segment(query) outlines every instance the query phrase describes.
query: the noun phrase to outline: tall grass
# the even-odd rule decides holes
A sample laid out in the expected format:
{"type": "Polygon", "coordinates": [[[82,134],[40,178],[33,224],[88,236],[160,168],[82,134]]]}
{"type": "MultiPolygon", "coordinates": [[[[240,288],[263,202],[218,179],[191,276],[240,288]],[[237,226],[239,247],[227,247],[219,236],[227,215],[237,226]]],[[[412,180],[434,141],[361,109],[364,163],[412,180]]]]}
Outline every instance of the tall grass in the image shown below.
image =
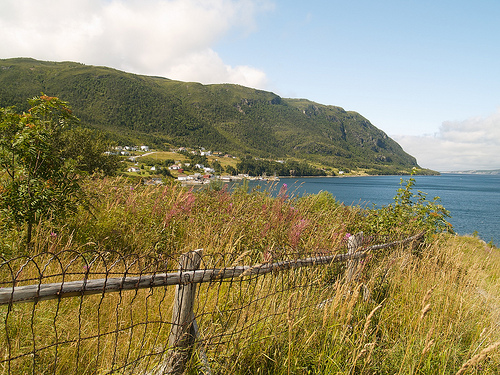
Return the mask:
{"type": "MultiPolygon", "coordinates": [[[[241,359],[231,369],[231,373],[240,374],[260,373],[265,374],[433,374],[456,374],[465,366],[470,370],[487,374],[496,374],[500,365],[500,357],[495,349],[500,339],[498,327],[498,285],[485,282],[487,275],[499,266],[498,253],[492,263],[491,251],[478,242],[465,244],[461,238],[445,237],[430,245],[419,255],[402,248],[394,252],[362,274],[362,278],[353,284],[346,284],[340,279],[320,290],[315,290],[317,300],[330,296],[321,310],[318,305],[301,314],[288,313],[280,320],[283,326],[288,325],[281,335],[268,337],[266,342],[259,342],[239,350],[241,359]],[[490,253],[490,260],[486,266],[479,255],[472,260],[464,260],[463,250],[490,253]]],[[[296,299],[299,305],[304,298],[312,299],[311,292],[299,291],[289,297],[289,312],[296,299]]]]}
{"type": "Polygon", "coordinates": [[[340,205],[328,193],[304,198],[288,197],[285,187],[281,189],[279,198],[273,198],[269,193],[257,191],[247,192],[241,189],[231,192],[224,189],[196,191],[186,189],[174,184],[161,187],[152,187],[137,185],[129,185],[120,180],[105,179],[93,182],[88,188],[96,196],[92,212],[83,211],[55,232],[66,239],[71,236],[73,241],[81,245],[130,253],[137,252],[177,253],[203,247],[207,253],[218,252],[224,253],[251,250],[255,256],[277,249],[308,249],[312,252],[320,248],[332,249],[343,240],[353,223],[358,209],[340,205]]]}
{"type": "MultiPolygon", "coordinates": [[[[244,279],[199,286],[196,311],[201,333],[200,344],[207,350],[213,372],[223,374],[415,374],[496,373],[500,363],[497,347],[500,340],[498,325],[500,314],[500,260],[498,251],[476,239],[430,233],[424,244],[379,251],[360,262],[356,280],[345,283],[342,264],[270,275],[249,281],[244,279]]],[[[174,184],[160,187],[135,185],[121,179],[89,180],[87,188],[95,196],[92,211],[82,211],[66,223],[42,222],[36,229],[34,253],[82,252],[108,254],[90,267],[96,277],[112,267],[117,274],[128,267],[123,260],[113,263],[113,254],[147,254],[152,259],[167,259],[197,248],[204,248],[205,267],[267,262],[279,259],[283,255],[345,252],[345,238],[362,230],[367,241],[378,242],[377,234],[403,235],[427,229],[415,212],[422,212],[433,220],[441,220],[440,214],[422,205],[403,212],[401,207],[375,212],[339,204],[330,194],[324,193],[298,198],[290,194],[285,185],[277,186],[275,195],[242,187],[231,192],[224,189],[193,191],[174,184]]],[[[128,359],[136,362],[123,372],[149,368],[159,360],[168,338],[173,288],[40,302],[0,308],[0,316],[4,323],[0,331],[0,357],[4,358],[9,349],[12,357],[34,346],[49,346],[38,358],[12,362],[11,373],[31,372],[35,363],[35,373],[69,373],[106,373],[128,359]],[[50,346],[56,336],[59,340],[77,337],[73,343],[50,346]],[[7,346],[5,329],[11,338],[7,346]]],[[[1,267],[0,282],[10,282],[14,276],[20,285],[40,279],[40,269],[28,264],[19,275],[1,267]]],[[[11,256],[26,253],[16,232],[7,232],[0,242],[4,253],[11,256]]],[[[61,266],[54,262],[44,275],[61,273],[61,266]]],[[[83,255],[71,267],[88,267],[87,260],[83,255]]],[[[151,265],[138,264],[129,269],[141,272],[151,265]]],[[[197,360],[195,356],[188,372],[196,374],[197,360]]],[[[174,257],[168,266],[176,269],[174,257]]],[[[5,365],[0,373],[8,373],[5,365]]]]}

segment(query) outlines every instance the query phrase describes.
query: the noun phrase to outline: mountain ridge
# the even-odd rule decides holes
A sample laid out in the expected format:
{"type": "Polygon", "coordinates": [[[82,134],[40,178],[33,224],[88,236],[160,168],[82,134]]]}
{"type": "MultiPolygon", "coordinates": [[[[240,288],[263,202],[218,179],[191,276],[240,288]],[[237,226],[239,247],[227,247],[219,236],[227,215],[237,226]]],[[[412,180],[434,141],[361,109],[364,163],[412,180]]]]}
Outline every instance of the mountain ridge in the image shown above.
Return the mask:
{"type": "Polygon", "coordinates": [[[0,59],[0,108],[13,105],[22,110],[26,108],[26,99],[44,93],[67,101],[84,125],[106,131],[119,143],[141,141],[157,148],[180,147],[199,147],[226,152],[242,158],[253,157],[302,160],[326,168],[351,169],[364,170],[372,174],[397,174],[408,173],[414,167],[419,168],[415,158],[408,154],[393,140],[358,113],[331,105],[324,105],[304,99],[283,98],[274,93],[233,84],[216,84],[204,85],[200,83],[177,81],[168,78],[133,74],[107,67],[87,65],[76,62],[57,62],[41,61],[29,58],[0,59]]]}

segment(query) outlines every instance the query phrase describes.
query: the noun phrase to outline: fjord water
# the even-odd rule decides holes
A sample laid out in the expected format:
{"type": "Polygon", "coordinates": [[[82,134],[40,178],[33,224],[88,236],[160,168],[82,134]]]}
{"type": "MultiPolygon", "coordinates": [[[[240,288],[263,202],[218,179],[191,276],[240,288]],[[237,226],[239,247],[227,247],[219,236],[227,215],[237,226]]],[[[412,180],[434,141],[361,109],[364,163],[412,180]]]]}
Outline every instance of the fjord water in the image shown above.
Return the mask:
{"type": "MultiPolygon", "coordinates": [[[[478,236],[487,242],[493,241],[496,246],[500,246],[500,175],[466,174],[443,174],[439,176],[414,176],[415,180],[413,192],[421,191],[427,194],[427,199],[431,200],[436,196],[441,197],[441,204],[448,210],[452,216],[449,220],[457,234],[465,235],[477,232],[478,236]]],[[[315,194],[321,191],[328,191],[339,201],[348,205],[352,204],[371,207],[373,203],[378,207],[392,203],[400,184],[401,176],[367,176],[365,177],[299,178],[281,178],[279,184],[273,190],[279,190],[283,183],[287,184],[287,189],[292,195],[315,194]]],[[[406,180],[410,177],[402,177],[406,180]]]]}

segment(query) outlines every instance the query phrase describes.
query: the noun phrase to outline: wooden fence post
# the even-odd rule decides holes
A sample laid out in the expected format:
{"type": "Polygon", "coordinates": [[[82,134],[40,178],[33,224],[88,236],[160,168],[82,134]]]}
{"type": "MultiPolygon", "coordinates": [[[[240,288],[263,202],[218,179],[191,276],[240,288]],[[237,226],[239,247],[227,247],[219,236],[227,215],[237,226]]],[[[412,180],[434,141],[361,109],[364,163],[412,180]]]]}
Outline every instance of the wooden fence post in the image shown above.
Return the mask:
{"type": "MultiPolygon", "coordinates": [[[[176,290],[172,315],[172,326],[169,338],[169,348],[170,352],[165,362],[158,367],[154,372],[155,375],[166,374],[183,374],[187,363],[191,356],[195,342],[194,317],[193,309],[195,301],[196,291],[196,283],[190,283],[185,285],[177,285],[176,290]]],[[[197,250],[180,255],[180,271],[188,271],[198,269],[200,265],[202,256],[202,250],[197,250]]]]}
{"type": "MultiPolygon", "coordinates": [[[[352,254],[356,253],[357,249],[362,245],[363,239],[363,232],[360,232],[354,235],[353,235],[348,238],[348,255],[352,255],[352,254]]],[[[357,270],[359,261],[355,259],[349,259],[347,263],[346,280],[348,283],[352,281],[355,274],[357,270]]]]}

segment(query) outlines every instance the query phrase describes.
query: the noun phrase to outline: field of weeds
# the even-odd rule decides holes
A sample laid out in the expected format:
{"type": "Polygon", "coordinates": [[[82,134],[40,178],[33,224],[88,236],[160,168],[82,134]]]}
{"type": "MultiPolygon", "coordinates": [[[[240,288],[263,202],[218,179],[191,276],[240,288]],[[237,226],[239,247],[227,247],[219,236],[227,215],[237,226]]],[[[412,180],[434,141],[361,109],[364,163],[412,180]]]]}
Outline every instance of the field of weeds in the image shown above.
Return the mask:
{"type": "MultiPolygon", "coordinates": [[[[241,186],[229,191],[218,185],[197,192],[174,184],[157,187],[144,186],[121,179],[97,179],[87,181],[85,188],[91,197],[91,210],[82,210],[65,221],[42,221],[34,230],[32,246],[25,245],[22,227],[4,228],[0,245],[3,258],[0,270],[1,287],[53,281],[61,275],[72,281],[82,275],[91,278],[138,274],[176,269],[175,261],[180,253],[203,248],[204,267],[262,264],[302,256],[339,254],[345,252],[347,239],[353,234],[364,232],[364,246],[387,242],[426,231],[425,239],[421,242],[373,252],[360,262],[355,279],[348,283],[345,279],[345,264],[334,264],[297,271],[275,272],[265,277],[252,277],[216,283],[202,284],[198,289],[196,316],[200,330],[199,348],[203,347],[213,374],[496,374],[500,366],[498,321],[500,317],[499,280],[500,261],[498,250],[475,238],[453,236],[446,220],[448,213],[438,202],[413,193],[411,179],[402,184],[392,205],[372,211],[340,204],[328,192],[296,198],[283,183],[276,185],[274,194],[241,186]],[[32,256],[45,257],[49,254],[59,254],[55,263],[28,261],[32,256]],[[91,261],[91,254],[100,254],[100,261],[91,261]]],[[[162,360],[169,331],[174,287],[147,290],[0,306],[0,373],[148,373],[162,360]]],[[[187,371],[194,374],[200,369],[200,353],[197,349],[187,371]]]]}

